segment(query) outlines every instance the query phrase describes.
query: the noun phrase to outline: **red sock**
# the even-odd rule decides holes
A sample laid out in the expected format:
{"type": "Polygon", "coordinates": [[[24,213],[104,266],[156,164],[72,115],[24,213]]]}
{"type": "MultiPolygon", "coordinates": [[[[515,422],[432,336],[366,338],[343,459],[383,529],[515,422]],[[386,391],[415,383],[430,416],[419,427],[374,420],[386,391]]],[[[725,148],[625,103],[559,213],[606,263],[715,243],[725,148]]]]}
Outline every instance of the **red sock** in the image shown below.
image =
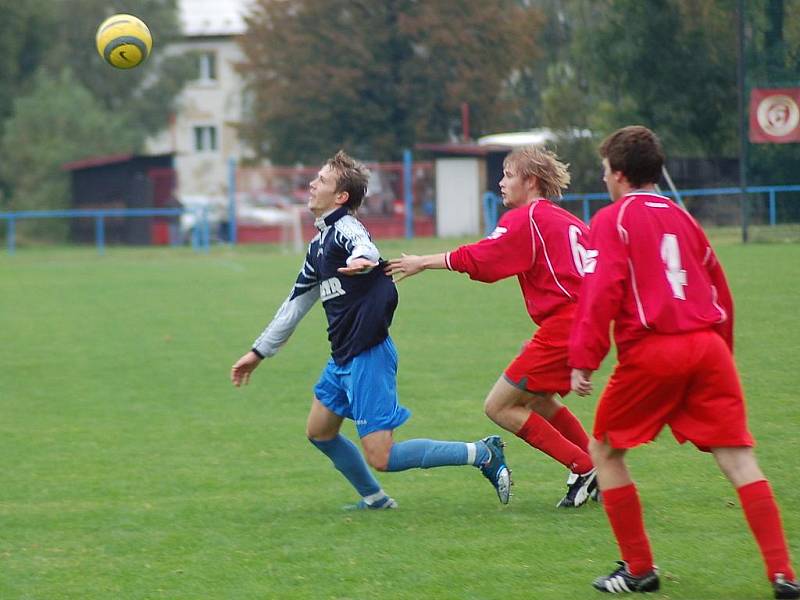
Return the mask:
{"type": "Polygon", "coordinates": [[[535,448],[549,455],[575,473],[583,474],[592,469],[593,465],[589,456],[585,451],[566,438],[545,419],[537,413],[532,411],[525,423],[516,435],[535,448]]]}
{"type": "Polygon", "coordinates": [[[550,422],[562,435],[580,448],[585,452],[588,452],[589,437],[581,423],[573,413],[564,405],[553,417],[550,422]]]}
{"type": "Polygon", "coordinates": [[[746,518],[760,549],[766,568],[768,579],[772,580],[777,573],[781,573],[790,581],[795,580],[795,574],[791,566],[787,544],[785,538],[779,509],[776,503],[768,480],[761,480],[742,486],[737,490],[746,518]]]}
{"type": "Polygon", "coordinates": [[[644,527],[643,512],[635,484],[631,484],[624,486],[602,491],[603,497],[603,505],[620,549],[622,558],[628,565],[629,572],[635,576],[642,576],[653,568],[653,559],[651,547],[644,527]]]}

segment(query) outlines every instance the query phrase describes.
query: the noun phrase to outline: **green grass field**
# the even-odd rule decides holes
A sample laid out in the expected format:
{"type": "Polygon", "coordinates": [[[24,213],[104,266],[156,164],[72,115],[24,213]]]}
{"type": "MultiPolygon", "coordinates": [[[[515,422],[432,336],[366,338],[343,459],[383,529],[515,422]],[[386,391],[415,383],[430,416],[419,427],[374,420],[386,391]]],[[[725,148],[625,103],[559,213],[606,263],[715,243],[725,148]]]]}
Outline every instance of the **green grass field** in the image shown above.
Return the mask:
{"type": "MultiPolygon", "coordinates": [[[[261,365],[248,388],[234,389],[228,379],[230,365],[246,350],[289,291],[302,258],[263,247],[243,247],[196,255],[185,249],[109,249],[103,258],[90,249],[22,249],[13,257],[0,254],[0,599],[494,599],[581,600],[601,597],[588,586],[594,576],[610,571],[618,554],[602,509],[594,503],[576,511],[555,510],[567,473],[558,465],[508,435],[507,455],[517,483],[511,504],[504,508],[476,469],[462,467],[380,474],[381,483],[401,503],[398,511],[353,514],[340,508],[356,498],[345,481],[303,436],[312,388],[328,352],[321,307],[315,307],[280,354],[261,365]]],[[[532,330],[514,280],[487,287],[452,273],[430,272],[401,283],[393,336],[400,352],[400,398],[415,414],[396,436],[472,440],[501,431],[482,415],[484,395],[532,330]]],[[[800,489],[798,371],[800,244],[739,244],[722,239],[718,248],[737,299],[737,354],[762,467],[771,476],[796,558],[800,558],[800,489]]],[[[654,549],[663,574],[662,599],[747,600],[772,597],[735,495],[707,455],[677,445],[667,432],[658,442],[631,454],[630,465],[639,484],[654,549]]],[[[454,241],[381,242],[383,255],[446,250],[454,241]]],[[[590,426],[595,398],[568,397],[569,406],[590,426]]],[[[607,360],[597,382],[603,384],[611,362],[607,360]]]]}

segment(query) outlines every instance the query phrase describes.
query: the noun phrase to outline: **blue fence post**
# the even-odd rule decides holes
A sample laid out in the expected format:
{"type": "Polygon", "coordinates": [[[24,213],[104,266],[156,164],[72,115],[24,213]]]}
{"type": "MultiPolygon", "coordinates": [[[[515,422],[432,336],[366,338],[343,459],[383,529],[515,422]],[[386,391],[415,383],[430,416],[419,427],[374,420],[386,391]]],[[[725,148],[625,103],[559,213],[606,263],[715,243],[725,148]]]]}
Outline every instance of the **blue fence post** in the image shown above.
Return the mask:
{"type": "Polygon", "coordinates": [[[410,149],[404,149],[403,154],[403,186],[404,196],[405,218],[405,236],[408,240],[414,237],[413,208],[413,181],[412,172],[413,164],[412,153],[410,149]]]}
{"type": "Polygon", "coordinates": [[[230,245],[237,245],[237,228],[236,197],[237,190],[236,181],[236,176],[237,162],[235,158],[231,157],[228,161],[228,218],[229,228],[228,235],[230,245]]]}
{"type": "Polygon", "coordinates": [[[208,207],[203,205],[202,212],[202,248],[204,253],[208,253],[210,250],[210,227],[208,215],[208,207]]]}
{"type": "Polygon", "coordinates": [[[194,224],[191,230],[191,246],[194,252],[198,252],[200,245],[200,231],[201,221],[200,208],[196,206],[193,211],[193,220],[194,224]]]}
{"type": "Polygon", "coordinates": [[[484,227],[486,236],[490,235],[496,227],[498,219],[498,212],[500,200],[496,193],[492,191],[486,191],[483,196],[484,227]]]}
{"type": "Polygon", "coordinates": [[[584,196],[582,201],[583,215],[583,221],[588,224],[590,221],[590,206],[588,197],[584,196]]]}
{"type": "Polygon", "coordinates": [[[776,194],[774,189],[769,191],[769,220],[770,226],[776,226],[776,194]]]}
{"type": "Polygon", "coordinates": [[[15,220],[13,216],[10,216],[8,220],[7,233],[7,247],[9,255],[13,255],[15,252],[15,220]]]}
{"type": "Polygon", "coordinates": [[[104,218],[102,214],[95,216],[95,233],[97,249],[99,255],[104,255],[105,242],[104,227],[104,218]]]}

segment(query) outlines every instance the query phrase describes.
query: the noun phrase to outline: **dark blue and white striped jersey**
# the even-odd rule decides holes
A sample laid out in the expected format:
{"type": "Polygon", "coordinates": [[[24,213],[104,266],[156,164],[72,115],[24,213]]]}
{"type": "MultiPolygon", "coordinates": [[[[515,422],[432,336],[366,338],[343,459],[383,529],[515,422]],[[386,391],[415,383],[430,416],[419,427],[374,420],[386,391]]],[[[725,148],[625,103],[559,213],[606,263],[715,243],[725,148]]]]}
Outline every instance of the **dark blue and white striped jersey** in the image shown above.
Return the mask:
{"type": "Polygon", "coordinates": [[[334,361],[340,366],[362,352],[386,339],[398,301],[395,284],[380,266],[355,276],[342,275],[337,269],[348,265],[351,260],[361,257],[380,264],[380,255],[363,224],[342,207],[315,222],[319,232],[310,243],[305,260],[290,295],[283,303],[270,323],[253,344],[253,351],[262,357],[273,356],[289,338],[298,324],[317,299],[321,298],[328,322],[328,336],[334,361]]]}

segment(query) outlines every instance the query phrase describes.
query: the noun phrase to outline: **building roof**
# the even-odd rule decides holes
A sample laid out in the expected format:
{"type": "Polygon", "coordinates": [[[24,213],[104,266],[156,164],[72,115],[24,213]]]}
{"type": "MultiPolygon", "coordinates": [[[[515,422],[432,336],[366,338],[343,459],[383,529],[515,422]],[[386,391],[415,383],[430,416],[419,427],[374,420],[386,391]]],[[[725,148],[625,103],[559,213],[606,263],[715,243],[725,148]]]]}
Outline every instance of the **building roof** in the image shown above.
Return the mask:
{"type": "MultiPolygon", "coordinates": [[[[560,138],[559,134],[552,130],[545,128],[524,131],[490,134],[479,138],[475,141],[443,143],[420,143],[415,145],[415,149],[427,151],[440,155],[459,156],[485,156],[496,153],[507,153],[518,147],[528,145],[543,146],[560,138]]],[[[567,135],[574,137],[591,137],[591,131],[574,129],[569,131],[567,135]]]]}
{"type": "Polygon", "coordinates": [[[541,145],[556,140],[557,136],[552,130],[543,128],[524,131],[490,134],[482,137],[477,140],[478,145],[485,146],[490,146],[497,145],[501,146],[514,147],[526,145],[541,145]]]}
{"type": "Polygon", "coordinates": [[[67,171],[74,171],[129,162],[135,159],[151,159],[155,160],[165,158],[170,158],[174,155],[170,153],[151,155],[138,155],[131,153],[125,153],[121,154],[116,154],[92,157],[80,160],[72,161],[62,164],[61,169],[67,171]]]}
{"type": "Polygon", "coordinates": [[[179,0],[179,15],[183,34],[190,37],[200,36],[239,35],[244,33],[246,29],[243,15],[247,13],[254,0],[179,0]]]}

